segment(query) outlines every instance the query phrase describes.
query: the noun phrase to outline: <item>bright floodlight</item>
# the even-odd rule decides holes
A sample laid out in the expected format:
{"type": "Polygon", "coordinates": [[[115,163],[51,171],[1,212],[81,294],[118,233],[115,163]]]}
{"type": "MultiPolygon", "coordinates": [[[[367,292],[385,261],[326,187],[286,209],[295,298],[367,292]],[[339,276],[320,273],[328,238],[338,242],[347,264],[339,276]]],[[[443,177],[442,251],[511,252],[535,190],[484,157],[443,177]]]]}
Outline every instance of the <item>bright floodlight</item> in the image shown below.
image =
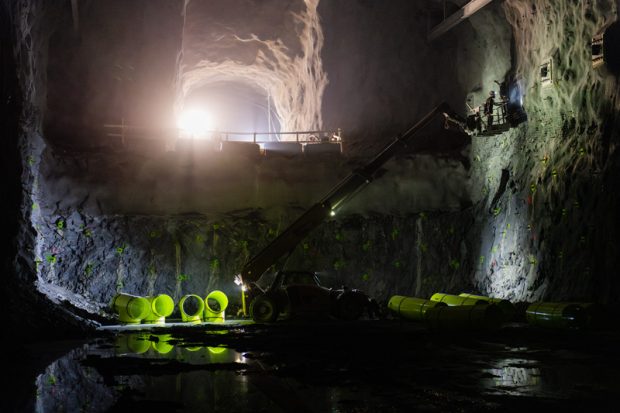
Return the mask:
{"type": "Polygon", "coordinates": [[[204,137],[207,131],[212,130],[212,117],[207,111],[194,108],[185,110],[180,116],[178,120],[178,126],[184,134],[194,137],[204,137]]]}

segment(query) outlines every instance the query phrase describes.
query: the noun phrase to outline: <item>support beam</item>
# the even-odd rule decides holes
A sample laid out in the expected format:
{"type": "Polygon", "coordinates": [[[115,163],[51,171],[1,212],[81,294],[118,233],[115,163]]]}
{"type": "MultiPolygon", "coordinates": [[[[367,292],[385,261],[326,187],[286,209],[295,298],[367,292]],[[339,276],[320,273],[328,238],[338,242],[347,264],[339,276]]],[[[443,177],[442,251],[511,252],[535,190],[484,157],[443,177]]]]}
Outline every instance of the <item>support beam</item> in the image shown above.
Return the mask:
{"type": "Polygon", "coordinates": [[[494,0],[472,0],[465,5],[458,11],[453,14],[432,29],[428,36],[428,40],[431,41],[442,35],[460,23],[474,14],[485,6],[492,2],[494,0]]]}
{"type": "Polygon", "coordinates": [[[79,33],[79,17],[78,0],[71,0],[73,23],[74,29],[76,33],[79,33]]]}

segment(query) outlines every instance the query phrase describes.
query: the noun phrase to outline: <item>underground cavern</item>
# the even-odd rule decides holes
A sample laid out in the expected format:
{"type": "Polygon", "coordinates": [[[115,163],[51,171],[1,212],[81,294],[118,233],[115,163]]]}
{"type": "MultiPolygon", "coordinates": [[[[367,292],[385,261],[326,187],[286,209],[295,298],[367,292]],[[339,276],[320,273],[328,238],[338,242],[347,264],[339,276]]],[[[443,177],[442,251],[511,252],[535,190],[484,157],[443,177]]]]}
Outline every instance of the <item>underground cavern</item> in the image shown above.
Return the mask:
{"type": "Polygon", "coordinates": [[[503,411],[608,411],[618,392],[619,299],[620,169],[620,29],[618,0],[390,0],[0,0],[2,87],[0,118],[5,146],[2,152],[4,357],[9,380],[2,393],[2,412],[208,411],[247,412],[503,411]]]}

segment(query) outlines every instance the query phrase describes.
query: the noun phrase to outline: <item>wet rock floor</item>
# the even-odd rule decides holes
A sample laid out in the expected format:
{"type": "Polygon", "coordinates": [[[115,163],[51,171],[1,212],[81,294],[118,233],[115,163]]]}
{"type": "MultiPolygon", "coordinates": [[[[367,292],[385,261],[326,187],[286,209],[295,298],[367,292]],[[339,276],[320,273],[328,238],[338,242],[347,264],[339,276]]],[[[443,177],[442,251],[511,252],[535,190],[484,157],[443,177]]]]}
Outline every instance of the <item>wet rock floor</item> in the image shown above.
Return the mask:
{"type": "MultiPolygon", "coordinates": [[[[30,394],[20,405],[40,412],[123,411],[174,412],[398,412],[405,411],[488,412],[547,411],[614,411],[611,404],[620,392],[619,366],[620,331],[545,331],[518,324],[508,325],[496,332],[433,332],[415,323],[383,320],[379,321],[257,324],[202,325],[193,328],[175,327],[114,332],[85,342],[65,344],[66,351],[31,376],[30,394]]],[[[57,345],[49,344],[29,353],[42,357],[41,352],[59,352],[57,345]]]]}

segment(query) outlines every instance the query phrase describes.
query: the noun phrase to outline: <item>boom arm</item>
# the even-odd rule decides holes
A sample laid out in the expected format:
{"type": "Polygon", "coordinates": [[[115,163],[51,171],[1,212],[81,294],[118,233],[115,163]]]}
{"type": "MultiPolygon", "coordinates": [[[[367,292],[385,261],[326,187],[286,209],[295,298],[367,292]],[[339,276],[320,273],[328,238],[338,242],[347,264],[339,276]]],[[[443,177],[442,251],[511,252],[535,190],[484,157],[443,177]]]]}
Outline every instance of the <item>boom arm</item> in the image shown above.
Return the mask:
{"type": "Polygon", "coordinates": [[[256,281],[261,275],[279,259],[294,248],[315,228],[328,218],[331,212],[335,210],[372,181],[377,171],[400,150],[406,147],[409,141],[439,113],[443,113],[447,116],[453,114],[447,103],[442,103],[430,112],[426,116],[404,133],[396,137],[394,141],[388,144],[366,165],[355,170],[334,187],[329,194],[310,208],[258,253],[247,262],[236,277],[236,282],[245,284],[256,281]]]}

